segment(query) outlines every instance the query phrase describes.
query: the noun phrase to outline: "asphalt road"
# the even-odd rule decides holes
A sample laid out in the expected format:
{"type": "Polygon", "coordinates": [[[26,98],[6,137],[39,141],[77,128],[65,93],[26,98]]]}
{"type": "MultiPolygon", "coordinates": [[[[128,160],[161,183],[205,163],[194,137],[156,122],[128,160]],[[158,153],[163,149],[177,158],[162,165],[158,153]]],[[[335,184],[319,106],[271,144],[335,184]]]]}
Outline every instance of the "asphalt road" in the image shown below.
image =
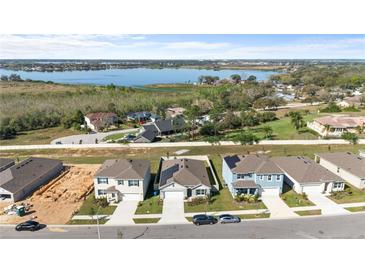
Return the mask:
{"type": "MultiPolygon", "coordinates": [[[[208,225],[197,227],[191,224],[182,225],[118,226],[101,226],[101,238],[108,239],[128,238],[137,239],[235,239],[298,239],[296,238],[310,239],[321,238],[326,239],[330,238],[339,239],[346,238],[361,239],[365,239],[365,213],[348,215],[324,217],[307,217],[291,219],[273,220],[256,220],[244,221],[239,224],[225,224],[208,225]]],[[[97,239],[97,226],[57,226],[48,227],[36,232],[16,232],[12,226],[0,226],[0,238],[11,238],[15,239],[24,238],[75,239],[97,239]]]]}

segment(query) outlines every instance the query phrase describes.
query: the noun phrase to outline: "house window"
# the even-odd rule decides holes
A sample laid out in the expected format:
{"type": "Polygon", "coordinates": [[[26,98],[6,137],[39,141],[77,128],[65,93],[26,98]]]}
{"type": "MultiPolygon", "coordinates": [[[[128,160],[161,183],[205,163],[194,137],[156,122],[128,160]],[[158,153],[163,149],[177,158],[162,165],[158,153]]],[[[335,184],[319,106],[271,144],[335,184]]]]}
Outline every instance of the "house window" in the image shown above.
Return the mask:
{"type": "Polygon", "coordinates": [[[262,180],[263,180],[264,175],[263,177],[263,175],[259,175],[259,179],[262,180]]]}
{"type": "Polygon", "coordinates": [[[276,175],[276,180],[279,181],[280,181],[281,177],[281,175],[276,175]]]}
{"type": "Polygon", "coordinates": [[[139,180],[128,180],[128,186],[139,186],[139,180]]]}
{"type": "Polygon", "coordinates": [[[98,195],[106,195],[106,190],[102,189],[99,189],[98,191],[98,195]]]}
{"type": "Polygon", "coordinates": [[[342,183],[333,183],[333,188],[336,189],[342,188],[342,183]]]}
{"type": "Polygon", "coordinates": [[[117,180],[117,184],[120,185],[124,185],[124,181],[122,180],[117,180]]]}
{"type": "Polygon", "coordinates": [[[268,175],[268,181],[271,181],[272,179],[272,175],[268,175]]]}
{"type": "Polygon", "coordinates": [[[196,195],[205,195],[206,194],[206,190],[204,189],[197,189],[196,191],[196,195]]]}
{"type": "Polygon", "coordinates": [[[237,179],[243,179],[244,178],[244,174],[237,174],[237,179]]]}
{"type": "Polygon", "coordinates": [[[98,184],[108,184],[108,178],[98,178],[97,181],[98,184]]]}

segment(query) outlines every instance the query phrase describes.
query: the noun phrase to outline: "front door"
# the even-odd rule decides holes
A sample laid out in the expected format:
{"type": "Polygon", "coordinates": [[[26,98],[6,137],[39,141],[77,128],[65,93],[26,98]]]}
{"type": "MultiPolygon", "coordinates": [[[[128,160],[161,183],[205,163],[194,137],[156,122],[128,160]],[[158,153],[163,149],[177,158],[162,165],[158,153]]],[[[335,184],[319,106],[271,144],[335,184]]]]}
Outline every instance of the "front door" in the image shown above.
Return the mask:
{"type": "Polygon", "coordinates": [[[189,187],[187,190],[187,196],[188,198],[192,196],[192,191],[189,187]]]}

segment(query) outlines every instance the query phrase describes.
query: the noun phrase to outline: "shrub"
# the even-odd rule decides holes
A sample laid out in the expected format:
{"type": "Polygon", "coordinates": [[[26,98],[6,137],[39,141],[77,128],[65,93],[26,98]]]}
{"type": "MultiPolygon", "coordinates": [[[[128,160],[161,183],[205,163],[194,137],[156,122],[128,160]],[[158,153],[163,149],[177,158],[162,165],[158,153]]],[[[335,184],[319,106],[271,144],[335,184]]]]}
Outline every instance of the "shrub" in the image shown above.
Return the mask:
{"type": "Polygon", "coordinates": [[[191,199],[188,203],[189,206],[194,206],[207,203],[208,200],[207,197],[195,197],[191,199]]]}
{"type": "Polygon", "coordinates": [[[99,198],[95,200],[95,205],[99,206],[103,208],[107,207],[109,204],[106,198],[102,197],[104,198],[99,198]]]}

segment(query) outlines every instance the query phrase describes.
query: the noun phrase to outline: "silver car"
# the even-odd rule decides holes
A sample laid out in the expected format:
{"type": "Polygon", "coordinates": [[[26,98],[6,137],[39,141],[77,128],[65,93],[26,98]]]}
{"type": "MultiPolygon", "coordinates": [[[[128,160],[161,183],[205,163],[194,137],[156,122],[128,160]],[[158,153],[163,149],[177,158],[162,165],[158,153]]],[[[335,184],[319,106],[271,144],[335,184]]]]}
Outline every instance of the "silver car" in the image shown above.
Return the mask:
{"type": "Polygon", "coordinates": [[[224,214],[219,216],[219,220],[221,224],[232,223],[237,223],[241,222],[241,219],[239,217],[228,214],[224,214]]]}

